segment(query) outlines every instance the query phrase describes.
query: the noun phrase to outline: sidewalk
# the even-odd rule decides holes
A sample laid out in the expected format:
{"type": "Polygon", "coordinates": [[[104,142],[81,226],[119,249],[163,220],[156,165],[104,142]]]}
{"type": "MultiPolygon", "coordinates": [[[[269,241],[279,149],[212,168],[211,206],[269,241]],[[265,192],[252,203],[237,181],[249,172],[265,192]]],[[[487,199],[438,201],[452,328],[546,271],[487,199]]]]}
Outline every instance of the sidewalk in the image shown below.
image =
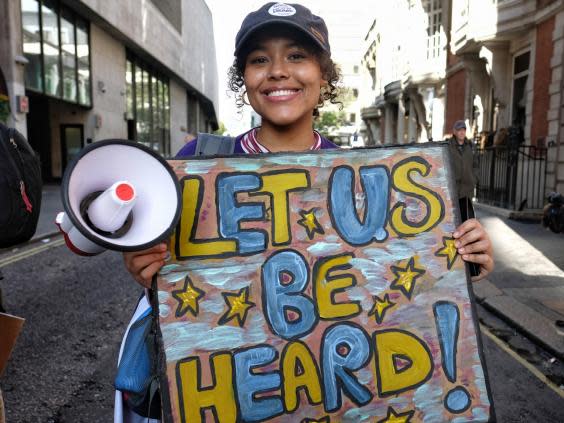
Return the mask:
{"type": "Polygon", "coordinates": [[[58,229],[54,223],[56,216],[63,208],[59,184],[44,184],[43,189],[41,209],[38,225],[35,233],[31,241],[35,241],[53,236],[59,233],[58,229]]]}
{"type": "Polygon", "coordinates": [[[484,306],[540,344],[560,359],[564,361],[564,328],[558,329],[555,322],[564,319],[564,234],[555,234],[542,227],[540,223],[528,223],[505,219],[477,205],[477,216],[488,232],[493,243],[496,266],[494,271],[486,280],[473,284],[474,293],[478,301],[484,306]]]}
{"type": "MultiPolygon", "coordinates": [[[[546,230],[538,223],[525,223],[508,219],[502,215],[496,215],[494,210],[476,205],[478,217],[487,230],[492,240],[496,265],[494,272],[486,280],[473,284],[474,293],[480,303],[542,345],[560,359],[564,360],[564,328],[559,332],[555,324],[556,320],[564,320],[564,234],[555,234],[546,230]]],[[[63,210],[59,185],[49,184],[43,188],[42,207],[37,231],[33,239],[39,240],[59,234],[54,222],[58,212],[63,210]]]]}

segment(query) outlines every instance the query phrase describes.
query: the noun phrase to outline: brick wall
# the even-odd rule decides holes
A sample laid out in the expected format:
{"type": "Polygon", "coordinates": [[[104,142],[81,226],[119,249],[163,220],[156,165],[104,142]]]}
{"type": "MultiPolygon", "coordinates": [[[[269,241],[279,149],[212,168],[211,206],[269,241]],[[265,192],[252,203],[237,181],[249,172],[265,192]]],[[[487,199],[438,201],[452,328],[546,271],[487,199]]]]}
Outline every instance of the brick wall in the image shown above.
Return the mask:
{"type": "Polygon", "coordinates": [[[464,114],[464,110],[466,78],[466,71],[463,68],[448,77],[447,84],[446,116],[445,121],[444,133],[452,133],[452,128],[456,120],[463,119],[465,118],[464,114]]]}
{"type": "Polygon", "coordinates": [[[536,36],[536,48],[533,89],[534,94],[533,101],[531,128],[531,144],[536,145],[548,135],[548,126],[547,113],[550,107],[549,87],[552,77],[551,60],[553,53],[553,34],[555,22],[555,18],[553,17],[537,25],[536,36]]]}

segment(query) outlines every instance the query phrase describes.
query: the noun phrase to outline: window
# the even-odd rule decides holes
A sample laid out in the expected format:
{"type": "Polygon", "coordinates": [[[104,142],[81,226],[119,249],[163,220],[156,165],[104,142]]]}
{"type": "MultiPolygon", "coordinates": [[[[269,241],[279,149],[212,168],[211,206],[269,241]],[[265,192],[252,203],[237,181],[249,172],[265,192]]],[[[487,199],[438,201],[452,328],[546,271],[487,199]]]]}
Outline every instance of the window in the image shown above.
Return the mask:
{"type": "Polygon", "coordinates": [[[61,43],[63,86],[63,98],[68,101],[77,102],[77,78],[76,51],[75,28],[73,16],[69,12],[63,11],[61,14],[61,43]]]}
{"type": "Polygon", "coordinates": [[[359,92],[358,89],[354,88],[353,90],[352,88],[352,92],[354,99],[357,99],[358,97],[359,92]]]}
{"type": "Polygon", "coordinates": [[[441,0],[423,0],[422,4],[427,17],[427,58],[430,59],[439,57],[441,50],[441,39],[442,15],[441,0]]]}
{"type": "Polygon", "coordinates": [[[77,40],[78,75],[79,99],[79,104],[90,105],[91,103],[91,84],[90,61],[89,34],[86,22],[81,20],[77,20],[76,32],[77,40]]]}
{"type": "Polygon", "coordinates": [[[128,128],[134,128],[128,136],[164,155],[170,155],[170,110],[169,81],[148,65],[133,55],[128,53],[125,76],[126,88],[126,117],[128,121],[128,128]]]}
{"type": "Polygon", "coordinates": [[[355,113],[351,113],[349,118],[349,122],[352,124],[355,124],[356,122],[356,115],[355,113]]]}
{"type": "Polygon", "coordinates": [[[56,5],[51,1],[44,0],[41,7],[43,50],[45,89],[45,93],[57,97],[61,97],[60,83],[61,79],[60,58],[59,40],[58,17],[55,9],[56,5]]]}
{"type": "Polygon", "coordinates": [[[23,39],[23,51],[25,56],[29,62],[25,68],[25,82],[27,87],[37,91],[43,91],[41,44],[40,19],[39,14],[39,3],[35,0],[21,0],[23,39]]]}
{"type": "Polygon", "coordinates": [[[178,32],[182,32],[182,0],[151,0],[152,4],[156,7],[178,32]]]}
{"type": "Polygon", "coordinates": [[[519,55],[515,56],[513,70],[512,104],[511,115],[511,121],[512,125],[524,128],[526,121],[526,88],[529,72],[530,52],[528,51],[519,55]]]}
{"type": "Polygon", "coordinates": [[[21,0],[23,43],[23,52],[29,63],[26,67],[25,83],[27,89],[39,92],[74,103],[91,106],[91,88],[89,34],[89,26],[87,22],[78,18],[75,13],[61,6],[61,2],[57,0],[21,0]]]}

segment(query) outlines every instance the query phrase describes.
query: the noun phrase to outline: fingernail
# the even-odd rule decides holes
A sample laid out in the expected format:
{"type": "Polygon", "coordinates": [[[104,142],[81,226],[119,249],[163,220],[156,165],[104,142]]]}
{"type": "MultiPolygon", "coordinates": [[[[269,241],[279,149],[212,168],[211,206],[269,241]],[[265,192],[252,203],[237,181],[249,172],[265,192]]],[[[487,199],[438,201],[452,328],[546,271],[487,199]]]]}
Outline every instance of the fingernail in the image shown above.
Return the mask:
{"type": "Polygon", "coordinates": [[[464,255],[461,257],[465,260],[466,260],[470,257],[468,255],[464,255]]]}
{"type": "Polygon", "coordinates": [[[463,254],[465,250],[464,248],[461,248],[458,250],[459,254],[463,254]]]}
{"type": "Polygon", "coordinates": [[[454,232],[453,235],[453,237],[457,238],[459,236],[459,232],[454,232]]]}
{"type": "Polygon", "coordinates": [[[457,249],[460,245],[460,242],[457,241],[456,240],[454,244],[457,249]]]}

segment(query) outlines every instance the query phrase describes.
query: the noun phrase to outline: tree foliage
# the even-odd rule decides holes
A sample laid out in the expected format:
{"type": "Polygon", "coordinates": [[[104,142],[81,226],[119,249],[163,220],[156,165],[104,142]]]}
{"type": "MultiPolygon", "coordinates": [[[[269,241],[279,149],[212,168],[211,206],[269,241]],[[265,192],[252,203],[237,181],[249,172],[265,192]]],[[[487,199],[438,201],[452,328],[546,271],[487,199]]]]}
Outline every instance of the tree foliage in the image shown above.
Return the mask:
{"type": "Polygon", "coordinates": [[[314,128],[319,132],[328,135],[333,132],[340,127],[346,124],[346,114],[342,111],[324,111],[320,113],[320,116],[315,119],[314,124],[314,128]]]}

